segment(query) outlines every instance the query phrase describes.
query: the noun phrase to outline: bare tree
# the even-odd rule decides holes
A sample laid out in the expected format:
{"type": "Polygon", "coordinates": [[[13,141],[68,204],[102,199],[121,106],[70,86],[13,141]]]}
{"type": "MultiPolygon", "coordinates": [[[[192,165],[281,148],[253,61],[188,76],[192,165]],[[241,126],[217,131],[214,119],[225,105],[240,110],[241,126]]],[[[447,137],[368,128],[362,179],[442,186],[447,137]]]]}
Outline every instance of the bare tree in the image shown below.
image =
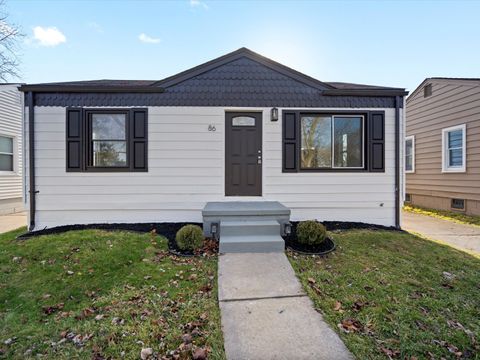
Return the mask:
{"type": "Polygon", "coordinates": [[[15,24],[8,22],[8,16],[5,11],[5,0],[0,0],[0,81],[6,82],[10,79],[15,78],[19,78],[19,70],[18,45],[19,41],[23,36],[18,26],[15,24]]]}

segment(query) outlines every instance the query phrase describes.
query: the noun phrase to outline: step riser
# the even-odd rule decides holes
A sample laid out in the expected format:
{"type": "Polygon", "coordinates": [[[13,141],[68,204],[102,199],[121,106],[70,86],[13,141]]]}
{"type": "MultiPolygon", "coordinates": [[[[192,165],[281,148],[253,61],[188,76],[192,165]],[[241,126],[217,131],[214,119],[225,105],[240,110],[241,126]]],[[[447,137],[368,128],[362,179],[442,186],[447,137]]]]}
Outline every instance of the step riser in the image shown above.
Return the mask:
{"type": "MultiPolygon", "coordinates": [[[[248,222],[259,221],[277,221],[280,225],[280,231],[282,231],[284,224],[289,223],[289,215],[260,216],[254,215],[249,216],[245,215],[237,215],[233,216],[218,216],[214,217],[204,216],[203,219],[203,228],[205,236],[209,237],[212,235],[210,231],[212,222],[218,224],[233,221],[244,221],[248,222]]],[[[222,229],[219,230],[222,231],[222,229]]]]}
{"type": "Polygon", "coordinates": [[[255,226],[249,225],[223,226],[221,222],[220,227],[220,238],[227,236],[247,236],[280,235],[280,224],[270,225],[259,225],[255,226]]]}
{"type": "Polygon", "coordinates": [[[219,253],[257,253],[280,252],[284,252],[285,246],[283,240],[276,242],[220,242],[219,253]]]}

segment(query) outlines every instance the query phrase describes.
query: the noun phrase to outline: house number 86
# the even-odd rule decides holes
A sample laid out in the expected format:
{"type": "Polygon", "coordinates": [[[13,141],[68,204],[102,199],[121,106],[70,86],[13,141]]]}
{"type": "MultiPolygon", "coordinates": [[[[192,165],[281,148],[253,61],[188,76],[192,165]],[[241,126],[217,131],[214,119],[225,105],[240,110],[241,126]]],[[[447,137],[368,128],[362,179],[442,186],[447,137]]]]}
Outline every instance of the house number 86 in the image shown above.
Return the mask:
{"type": "Polygon", "coordinates": [[[208,131],[216,131],[216,127],[215,126],[210,124],[208,127],[208,131]]]}

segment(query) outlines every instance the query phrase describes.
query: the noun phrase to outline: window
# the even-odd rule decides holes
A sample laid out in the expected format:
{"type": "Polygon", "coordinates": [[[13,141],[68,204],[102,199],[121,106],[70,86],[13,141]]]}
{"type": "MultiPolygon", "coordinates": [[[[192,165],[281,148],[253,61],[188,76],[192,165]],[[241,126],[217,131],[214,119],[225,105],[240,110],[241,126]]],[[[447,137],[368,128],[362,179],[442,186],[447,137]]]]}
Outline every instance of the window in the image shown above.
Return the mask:
{"type": "Polygon", "coordinates": [[[147,109],[96,109],[68,108],[67,113],[66,152],[66,170],[70,172],[83,172],[87,171],[98,172],[107,172],[122,171],[126,172],[147,171],[147,109]]]}
{"type": "Polygon", "coordinates": [[[461,210],[465,210],[465,200],[463,199],[457,199],[453,198],[455,199],[451,199],[451,208],[454,209],[461,210]]]}
{"type": "Polygon", "coordinates": [[[5,136],[0,136],[0,171],[13,172],[14,170],[14,138],[5,136]]]}
{"type": "Polygon", "coordinates": [[[408,173],[412,173],[414,172],[415,164],[415,140],[414,136],[407,136],[405,142],[405,172],[408,173]]]}
{"type": "Polygon", "coordinates": [[[466,127],[464,123],[463,125],[456,126],[448,128],[442,130],[442,172],[466,172],[466,127]]]}
{"type": "Polygon", "coordinates": [[[410,203],[411,201],[411,194],[407,193],[405,195],[405,202],[410,203]]]}
{"type": "Polygon", "coordinates": [[[310,115],[301,117],[300,127],[301,135],[301,169],[356,168],[360,169],[364,167],[364,147],[363,143],[364,133],[364,117],[357,115],[310,115]]]}
{"type": "Polygon", "coordinates": [[[123,113],[104,114],[90,113],[90,126],[91,156],[89,164],[95,167],[126,167],[127,165],[127,114],[123,113]]]}
{"type": "Polygon", "coordinates": [[[432,84],[428,84],[424,86],[424,97],[428,97],[432,95],[432,84]]]}
{"type": "Polygon", "coordinates": [[[254,117],[246,116],[236,116],[232,118],[232,126],[255,126],[255,119],[254,117]]]}

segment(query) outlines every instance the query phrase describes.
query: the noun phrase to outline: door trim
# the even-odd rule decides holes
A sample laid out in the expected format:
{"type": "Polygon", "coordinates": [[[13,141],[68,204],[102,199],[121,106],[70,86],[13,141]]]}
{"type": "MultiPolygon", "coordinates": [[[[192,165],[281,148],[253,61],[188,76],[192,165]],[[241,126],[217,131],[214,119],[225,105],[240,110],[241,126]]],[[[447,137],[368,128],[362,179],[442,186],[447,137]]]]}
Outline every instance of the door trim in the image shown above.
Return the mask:
{"type": "Polygon", "coordinates": [[[238,110],[230,109],[225,111],[224,116],[224,128],[225,132],[224,137],[223,155],[224,159],[224,169],[223,174],[224,178],[223,185],[223,192],[224,198],[228,199],[249,200],[254,200],[263,198],[263,173],[264,155],[263,122],[263,111],[259,110],[238,110]],[[262,162],[260,165],[260,173],[257,177],[257,181],[259,182],[259,195],[227,195],[227,181],[228,179],[227,174],[228,162],[229,160],[227,156],[227,139],[228,133],[231,128],[231,124],[227,124],[228,120],[235,116],[250,116],[257,118],[258,122],[256,125],[257,131],[260,137],[259,141],[262,158],[262,162]]]}

